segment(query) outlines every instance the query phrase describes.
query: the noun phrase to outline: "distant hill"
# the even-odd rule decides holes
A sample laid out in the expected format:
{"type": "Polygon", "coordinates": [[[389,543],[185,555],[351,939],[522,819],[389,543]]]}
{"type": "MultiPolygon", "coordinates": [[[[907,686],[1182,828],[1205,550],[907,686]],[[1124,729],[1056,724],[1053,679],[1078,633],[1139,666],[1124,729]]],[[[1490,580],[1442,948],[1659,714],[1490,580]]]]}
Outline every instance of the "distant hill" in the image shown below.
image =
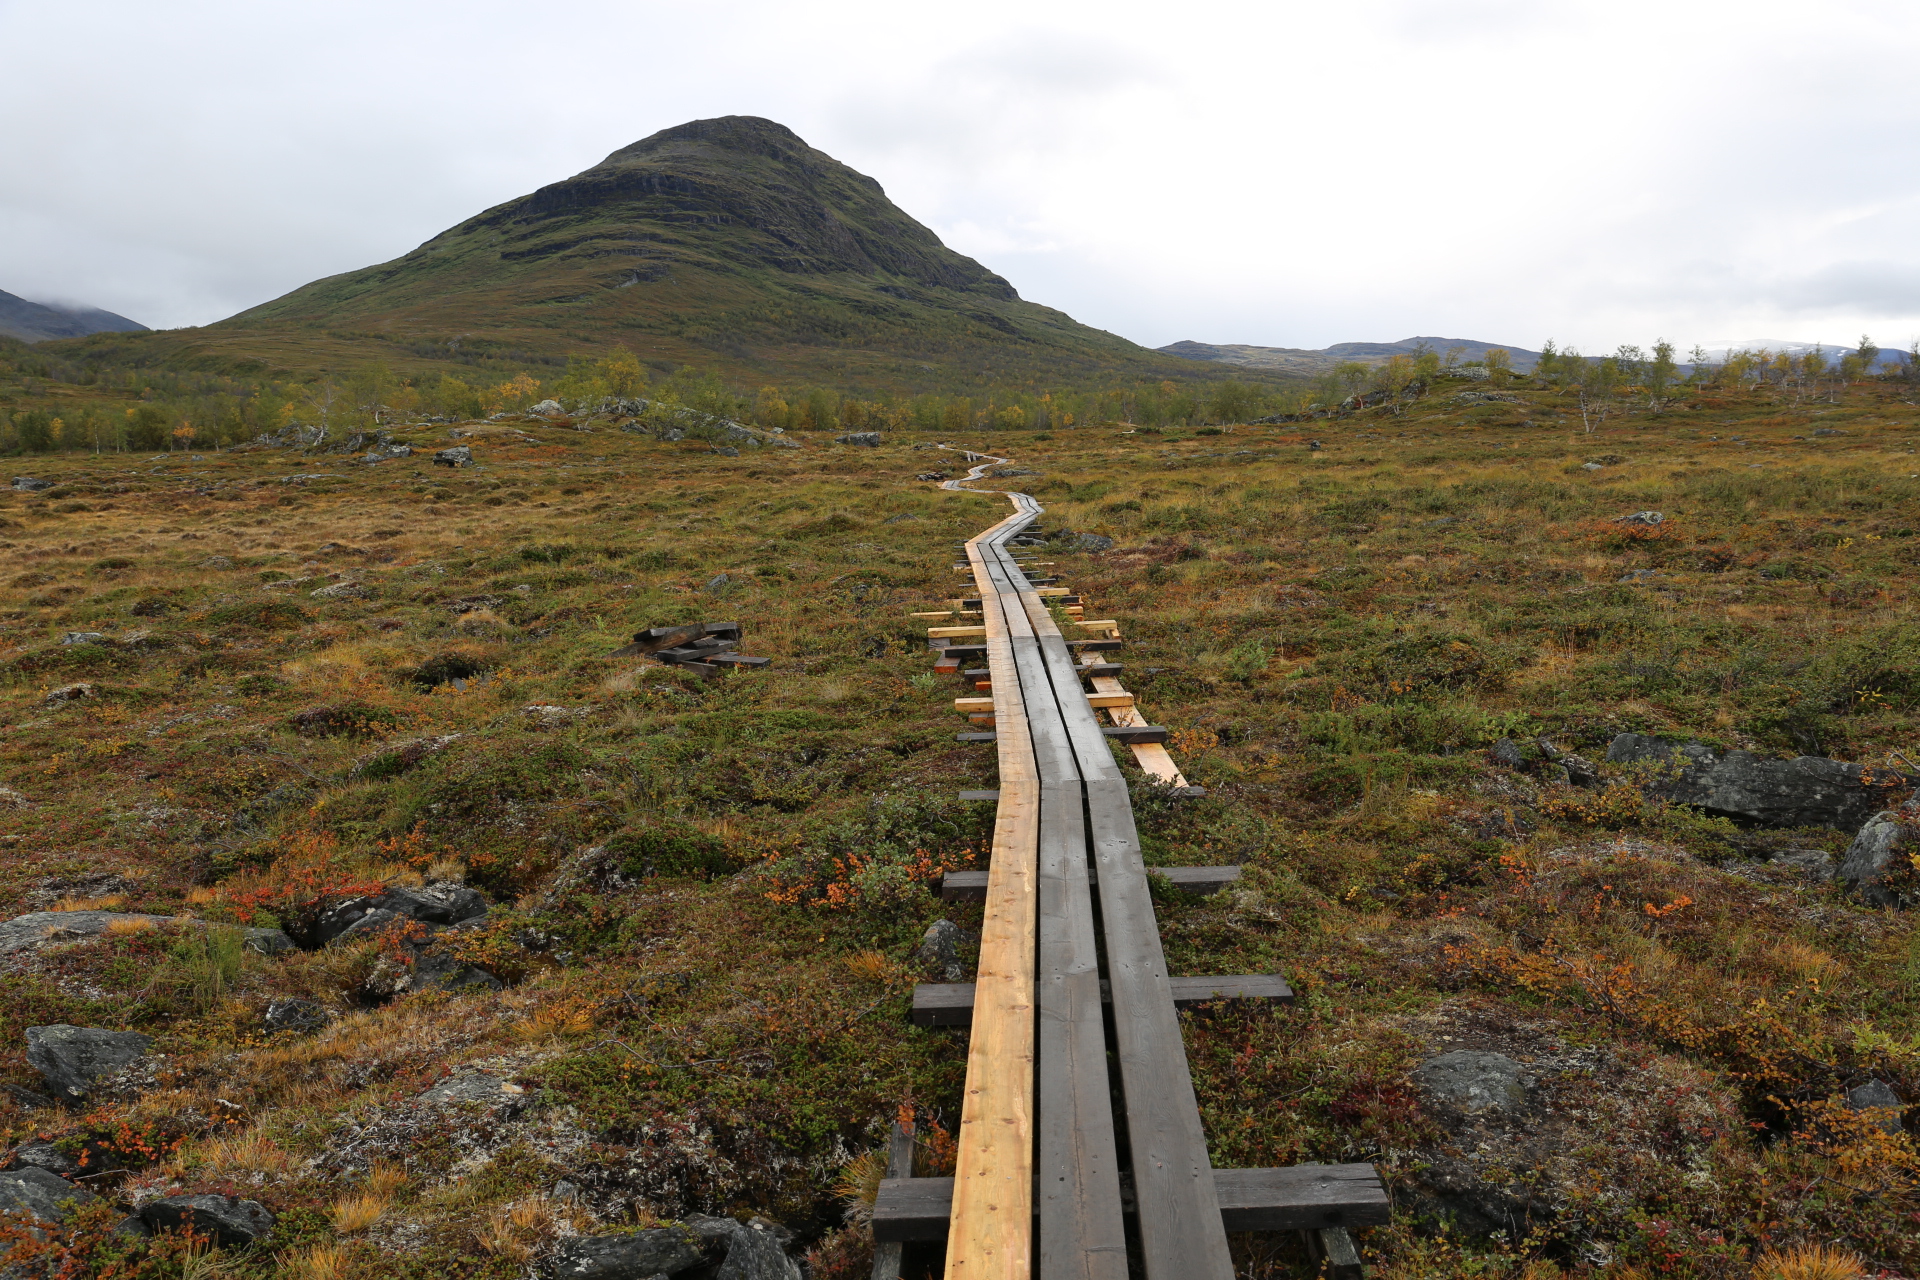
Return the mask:
{"type": "Polygon", "coordinates": [[[1508,352],[1515,370],[1531,369],[1542,353],[1512,345],[1475,340],[1427,336],[1390,343],[1351,342],[1335,344],[1325,349],[1300,349],[1231,344],[1209,344],[1188,340],[1157,348],[1161,352],[1191,360],[1215,362],[1286,373],[1307,375],[1318,374],[1345,362],[1380,363],[1397,354],[1414,355],[1423,345],[1444,356],[1453,350],[1461,361],[1482,360],[1489,349],[1500,348],[1508,352]]]}
{"type": "Polygon", "coordinates": [[[208,365],[248,363],[307,372],[377,357],[394,365],[489,351],[552,360],[571,353],[602,354],[617,343],[662,368],[692,363],[738,377],[886,385],[895,390],[954,389],[1003,379],[1193,378],[1193,365],[1082,324],[1060,311],[1023,300],[1003,277],[954,250],[890,201],[879,185],[766,118],[730,116],[671,127],[615,152],[589,170],[477,214],[393,261],[320,280],[219,323],[127,344],[164,358],[208,365]]]}
{"type": "Polygon", "coordinates": [[[99,332],[147,331],[147,327],[117,314],[94,308],[72,308],[29,301],[0,289],[0,333],[31,343],[51,339],[77,337],[99,332]]]}

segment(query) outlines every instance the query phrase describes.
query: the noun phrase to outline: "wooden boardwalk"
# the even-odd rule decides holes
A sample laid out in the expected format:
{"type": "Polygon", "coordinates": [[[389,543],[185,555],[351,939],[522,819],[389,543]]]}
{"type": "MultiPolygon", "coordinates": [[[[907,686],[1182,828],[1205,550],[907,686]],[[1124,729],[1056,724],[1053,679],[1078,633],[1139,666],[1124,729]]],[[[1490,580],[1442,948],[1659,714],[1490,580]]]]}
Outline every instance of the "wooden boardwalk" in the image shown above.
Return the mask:
{"type": "MultiPolygon", "coordinates": [[[[1232,1280],[1226,1232],[1273,1223],[1296,1229],[1385,1221],[1385,1197],[1369,1165],[1216,1172],[1210,1165],[1127,788],[1095,704],[1120,726],[1146,726],[1106,662],[1077,658],[1072,641],[1112,633],[1113,622],[1081,623],[1074,638],[1063,635],[1039,588],[1029,580],[1010,545],[1043,511],[1032,496],[1009,492],[1013,514],[965,543],[980,623],[933,629],[970,645],[984,643],[991,704],[961,708],[990,713],[1000,774],[977,979],[969,993],[949,998],[972,1033],[954,1179],[889,1180],[875,1212],[876,1239],[924,1239],[944,1215],[947,1280],[1125,1280],[1133,1267],[1150,1280],[1232,1280]]],[[[1131,750],[1149,774],[1176,786],[1187,785],[1155,734],[1138,730],[1131,750]]],[[[1270,998],[1291,998],[1283,982],[1235,979],[1270,998]]],[[[976,481],[1000,458],[986,458],[965,480],[976,481]]]]}

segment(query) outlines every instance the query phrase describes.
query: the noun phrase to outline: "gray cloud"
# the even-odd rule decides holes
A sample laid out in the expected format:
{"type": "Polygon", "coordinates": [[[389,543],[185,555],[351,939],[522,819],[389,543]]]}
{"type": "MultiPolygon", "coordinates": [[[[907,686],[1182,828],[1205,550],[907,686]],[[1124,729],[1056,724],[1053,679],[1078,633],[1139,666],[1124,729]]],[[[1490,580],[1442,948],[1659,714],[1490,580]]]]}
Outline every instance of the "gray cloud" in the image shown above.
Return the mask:
{"type": "Polygon", "coordinates": [[[742,0],[721,10],[632,0],[553,0],[536,14],[505,0],[295,0],[268,6],[231,0],[99,0],[81,7],[0,3],[0,43],[21,51],[0,90],[5,118],[34,122],[0,139],[0,289],[106,307],[153,325],[204,323],[332,273],[391,258],[475,211],[577,171],[636,138],[686,119],[737,112],[771,116],[881,181],[900,204],[1036,298],[1149,345],[1187,337],[1298,346],[1444,330],[1533,345],[1549,334],[1585,347],[1752,332],[1920,331],[1914,147],[1920,124],[1907,70],[1920,54],[1920,13],[1891,0],[1829,5],[1817,17],[1784,0],[1692,5],[1358,0],[1350,4],[1200,2],[1177,13],[1137,1],[979,0],[963,9],[850,0],[800,7],[742,0]]]}

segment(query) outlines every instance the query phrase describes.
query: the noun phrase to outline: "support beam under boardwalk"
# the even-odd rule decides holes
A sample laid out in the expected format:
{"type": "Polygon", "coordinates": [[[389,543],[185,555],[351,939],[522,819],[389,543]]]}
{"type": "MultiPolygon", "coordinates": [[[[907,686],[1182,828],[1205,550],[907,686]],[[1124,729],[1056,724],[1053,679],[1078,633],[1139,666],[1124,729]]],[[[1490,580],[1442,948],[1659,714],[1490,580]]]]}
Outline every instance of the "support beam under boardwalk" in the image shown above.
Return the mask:
{"type": "MultiPolygon", "coordinates": [[[[1305,1230],[1383,1225],[1389,1221],[1389,1200],[1372,1164],[1341,1164],[1262,1169],[1218,1169],[1211,1171],[1223,1228],[1227,1232],[1305,1230]]],[[[872,1221],[875,1241],[929,1241],[947,1238],[953,1180],[948,1178],[887,1179],[881,1183],[872,1221]]],[[[1128,1202],[1124,1210],[1131,1216],[1134,1207],[1128,1202]]]]}

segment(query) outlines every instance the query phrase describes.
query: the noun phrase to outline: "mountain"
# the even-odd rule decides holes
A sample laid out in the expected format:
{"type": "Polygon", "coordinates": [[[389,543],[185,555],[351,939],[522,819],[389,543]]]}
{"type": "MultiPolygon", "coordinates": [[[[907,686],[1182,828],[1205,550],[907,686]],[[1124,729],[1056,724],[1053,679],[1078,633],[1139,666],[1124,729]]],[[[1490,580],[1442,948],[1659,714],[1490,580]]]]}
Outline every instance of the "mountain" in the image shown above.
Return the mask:
{"type": "Polygon", "coordinates": [[[99,332],[148,331],[145,326],[114,313],[94,308],[75,308],[32,302],[0,289],[0,332],[30,343],[51,339],[77,337],[99,332]]]}
{"type": "Polygon", "coordinates": [[[943,242],[888,199],[879,183],[813,148],[778,122],[750,116],[728,116],[671,127],[613,153],[593,168],[480,213],[391,262],[325,278],[208,327],[142,342],[167,358],[312,371],[377,356],[393,364],[490,352],[551,361],[571,353],[602,354],[617,343],[660,368],[694,364],[732,375],[932,389],[1027,377],[1193,377],[1192,366],[1023,299],[1006,280],[943,242]]]}
{"type": "Polygon", "coordinates": [[[1423,346],[1444,356],[1454,351],[1462,362],[1482,360],[1489,349],[1506,349],[1516,370],[1531,369],[1541,353],[1510,345],[1475,340],[1425,336],[1389,343],[1346,342],[1321,349],[1280,348],[1232,344],[1209,344],[1188,340],[1157,348],[1160,352],[1196,361],[1206,361],[1293,374],[1317,375],[1345,362],[1381,363],[1396,354],[1414,356],[1423,346]]]}

